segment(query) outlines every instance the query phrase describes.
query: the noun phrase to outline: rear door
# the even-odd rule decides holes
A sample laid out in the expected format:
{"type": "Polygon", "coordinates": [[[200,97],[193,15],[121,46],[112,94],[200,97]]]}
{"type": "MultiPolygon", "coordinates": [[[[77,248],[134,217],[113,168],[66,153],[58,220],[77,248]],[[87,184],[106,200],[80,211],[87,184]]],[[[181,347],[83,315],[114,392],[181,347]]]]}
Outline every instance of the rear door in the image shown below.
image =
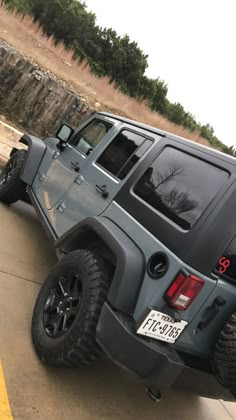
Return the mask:
{"type": "Polygon", "coordinates": [[[153,143],[153,139],[148,137],[144,130],[133,128],[127,125],[123,125],[119,132],[115,134],[108,144],[102,144],[95,152],[87,164],[82,168],[74,182],[58,205],[55,210],[55,218],[58,230],[63,233],[77,223],[87,217],[101,214],[114,198],[123,184],[138,162],[146,153],[153,143]]]}

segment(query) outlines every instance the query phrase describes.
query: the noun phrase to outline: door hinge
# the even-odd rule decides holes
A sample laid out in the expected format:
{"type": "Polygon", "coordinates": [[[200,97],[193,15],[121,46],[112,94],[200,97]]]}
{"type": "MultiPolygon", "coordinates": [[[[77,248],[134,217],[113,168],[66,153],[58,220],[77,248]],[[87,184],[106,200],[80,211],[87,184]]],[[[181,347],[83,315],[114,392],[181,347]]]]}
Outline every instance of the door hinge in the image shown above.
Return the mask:
{"type": "Polygon", "coordinates": [[[58,151],[53,151],[52,157],[53,159],[57,159],[60,155],[60,152],[58,151]]]}
{"type": "Polygon", "coordinates": [[[63,213],[66,208],[66,206],[64,202],[63,202],[59,203],[59,205],[57,206],[57,210],[61,213],[63,213]]]}
{"type": "Polygon", "coordinates": [[[45,175],[43,174],[39,174],[39,181],[42,182],[44,181],[45,177],[45,175]]]}
{"type": "Polygon", "coordinates": [[[75,181],[73,181],[79,185],[81,185],[83,183],[84,179],[84,177],[83,176],[79,174],[75,179],[75,181]]]}

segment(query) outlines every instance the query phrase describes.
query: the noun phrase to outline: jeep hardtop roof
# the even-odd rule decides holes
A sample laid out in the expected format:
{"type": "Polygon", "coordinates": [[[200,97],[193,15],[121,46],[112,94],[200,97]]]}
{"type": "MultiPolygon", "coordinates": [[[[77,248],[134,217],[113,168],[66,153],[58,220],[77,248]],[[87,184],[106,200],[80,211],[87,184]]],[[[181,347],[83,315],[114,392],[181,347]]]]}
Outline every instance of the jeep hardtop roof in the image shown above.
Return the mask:
{"type": "Polygon", "coordinates": [[[186,143],[199,150],[199,149],[220,159],[226,161],[231,164],[236,165],[236,158],[225,153],[212,148],[195,142],[168,132],[143,123],[110,113],[102,112],[97,112],[96,114],[114,119],[143,129],[148,131],[173,140],[186,143]]]}

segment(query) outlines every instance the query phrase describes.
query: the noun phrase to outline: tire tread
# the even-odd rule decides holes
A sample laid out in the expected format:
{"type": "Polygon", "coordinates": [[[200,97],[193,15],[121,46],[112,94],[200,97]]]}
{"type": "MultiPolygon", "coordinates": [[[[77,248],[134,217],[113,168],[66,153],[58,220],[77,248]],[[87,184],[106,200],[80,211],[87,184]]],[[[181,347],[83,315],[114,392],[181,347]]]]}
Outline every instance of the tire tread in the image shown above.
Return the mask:
{"type": "Polygon", "coordinates": [[[0,200],[5,203],[8,204],[12,204],[19,200],[20,199],[24,199],[26,194],[26,185],[20,178],[21,169],[22,169],[25,160],[26,154],[26,150],[18,150],[12,155],[7,163],[7,165],[14,159],[16,159],[16,166],[15,166],[13,175],[9,182],[6,185],[0,186],[0,200]]]}
{"type": "MultiPolygon", "coordinates": [[[[75,367],[86,366],[98,358],[101,352],[100,348],[96,341],[96,328],[101,311],[108,292],[110,282],[108,266],[103,259],[92,252],[87,250],[77,250],[71,252],[57,264],[62,264],[64,259],[70,260],[73,264],[78,262],[86,266],[87,274],[87,287],[85,292],[86,308],[82,315],[84,325],[81,329],[81,322],[79,322],[71,328],[71,332],[67,336],[64,341],[63,345],[58,345],[58,348],[52,351],[46,349],[44,344],[42,344],[41,336],[38,332],[39,313],[40,311],[37,302],[34,310],[32,322],[32,337],[34,345],[39,356],[47,364],[52,366],[69,367],[75,367]]],[[[38,299],[40,300],[40,293],[38,299]]]]}
{"type": "Polygon", "coordinates": [[[225,387],[230,390],[232,394],[236,395],[236,313],[231,315],[228,321],[225,325],[218,338],[215,349],[213,357],[213,369],[219,382],[225,387]]]}

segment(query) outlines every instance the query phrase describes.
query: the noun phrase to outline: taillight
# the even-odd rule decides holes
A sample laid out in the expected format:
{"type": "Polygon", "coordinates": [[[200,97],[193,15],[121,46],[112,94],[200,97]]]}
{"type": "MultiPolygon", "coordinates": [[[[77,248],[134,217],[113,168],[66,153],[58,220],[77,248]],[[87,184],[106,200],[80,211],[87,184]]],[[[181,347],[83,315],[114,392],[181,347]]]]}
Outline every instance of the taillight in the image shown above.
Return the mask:
{"type": "Polygon", "coordinates": [[[201,290],[204,284],[203,280],[193,275],[183,274],[185,273],[180,272],[166,293],[166,300],[168,301],[169,305],[175,307],[180,310],[186,310],[190,306],[201,290]]]}

